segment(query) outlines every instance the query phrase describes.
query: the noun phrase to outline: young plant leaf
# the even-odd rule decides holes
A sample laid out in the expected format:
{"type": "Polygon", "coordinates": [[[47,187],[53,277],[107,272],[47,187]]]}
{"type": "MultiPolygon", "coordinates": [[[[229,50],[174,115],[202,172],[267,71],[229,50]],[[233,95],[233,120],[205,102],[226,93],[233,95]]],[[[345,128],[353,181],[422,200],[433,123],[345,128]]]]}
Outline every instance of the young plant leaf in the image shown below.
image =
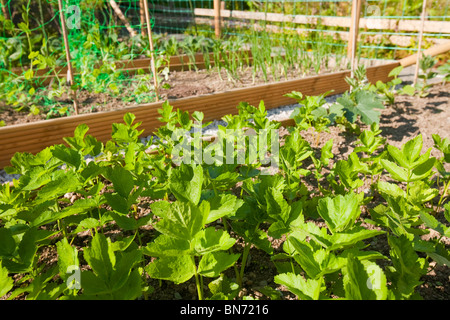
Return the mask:
{"type": "Polygon", "coordinates": [[[13,279],[8,276],[8,270],[2,266],[2,262],[0,259],[0,298],[7,294],[13,287],[14,286],[14,282],[13,279]]]}
{"type": "Polygon", "coordinates": [[[387,298],[388,292],[385,275],[381,268],[375,263],[366,260],[362,261],[350,254],[348,255],[346,265],[343,269],[344,279],[343,277],[345,291],[347,299],[356,300],[383,300],[387,298]]]}
{"type": "Polygon", "coordinates": [[[355,221],[359,216],[361,212],[359,204],[359,199],[357,195],[353,192],[345,195],[339,195],[333,198],[327,197],[319,200],[318,207],[318,212],[321,217],[325,220],[328,226],[333,233],[343,231],[352,227],[355,221]]]}
{"type": "Polygon", "coordinates": [[[222,251],[212,252],[205,254],[199,262],[198,271],[200,274],[206,277],[217,277],[224,271],[233,266],[240,256],[240,254],[229,254],[222,251]]]}
{"type": "Polygon", "coordinates": [[[275,283],[286,286],[289,290],[296,295],[301,299],[306,300],[319,300],[320,294],[322,290],[323,278],[320,278],[316,280],[310,279],[305,280],[301,275],[290,273],[283,273],[275,276],[274,281],[275,283]]]}
{"type": "Polygon", "coordinates": [[[203,169],[201,165],[194,166],[185,165],[183,162],[178,169],[172,171],[169,182],[171,190],[177,199],[181,201],[190,201],[197,206],[200,200],[203,181],[203,169]]]}
{"type": "Polygon", "coordinates": [[[176,284],[184,283],[193,277],[195,273],[196,267],[192,257],[188,255],[174,256],[166,257],[162,257],[152,262],[145,267],[146,272],[153,278],[172,281],[176,284]]]}

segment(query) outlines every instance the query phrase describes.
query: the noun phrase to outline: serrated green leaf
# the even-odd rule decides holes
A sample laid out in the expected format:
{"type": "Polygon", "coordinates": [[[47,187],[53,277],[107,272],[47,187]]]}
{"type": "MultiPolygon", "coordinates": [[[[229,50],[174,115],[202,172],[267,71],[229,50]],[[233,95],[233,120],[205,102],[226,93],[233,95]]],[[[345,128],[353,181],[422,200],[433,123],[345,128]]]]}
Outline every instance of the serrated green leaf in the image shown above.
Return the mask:
{"type": "Polygon", "coordinates": [[[448,234],[449,227],[441,223],[434,217],[428,213],[424,211],[420,211],[420,216],[422,220],[425,224],[428,227],[438,232],[442,235],[446,235],[447,232],[448,234]]]}
{"type": "Polygon", "coordinates": [[[7,294],[13,287],[14,286],[14,282],[13,279],[8,276],[8,270],[2,266],[2,262],[0,259],[0,298],[7,294]]]}
{"type": "Polygon", "coordinates": [[[394,163],[390,161],[385,159],[381,159],[381,163],[386,170],[391,174],[392,178],[398,181],[403,182],[407,182],[409,177],[405,169],[401,168],[394,163]]]}
{"type": "Polygon", "coordinates": [[[121,195],[117,193],[104,193],[103,195],[107,201],[108,205],[110,205],[112,209],[122,214],[126,214],[130,211],[130,207],[128,203],[127,198],[125,198],[121,195]]]}
{"type": "Polygon", "coordinates": [[[190,279],[194,276],[196,267],[193,261],[191,256],[183,255],[175,257],[162,257],[152,262],[145,267],[146,272],[153,278],[172,281],[176,284],[184,283],[190,279]]]}
{"type": "Polygon", "coordinates": [[[217,230],[213,227],[209,227],[198,232],[193,240],[192,245],[194,252],[198,255],[204,255],[205,253],[218,251],[221,250],[227,250],[233,246],[236,240],[229,235],[227,231],[221,230],[217,230]]]}
{"type": "Polygon", "coordinates": [[[292,273],[285,273],[274,276],[274,282],[278,284],[286,286],[289,290],[303,300],[318,300],[321,290],[322,292],[323,277],[316,280],[310,279],[305,280],[301,275],[297,275],[292,273]]]}
{"type": "Polygon", "coordinates": [[[78,252],[76,248],[71,246],[66,238],[64,238],[56,244],[58,256],[58,261],[59,275],[63,280],[67,280],[67,279],[71,272],[73,272],[74,268],[79,266],[78,252]]]}
{"type": "Polygon", "coordinates": [[[54,157],[59,159],[65,163],[72,166],[76,169],[79,169],[82,159],[80,153],[73,149],[67,147],[63,145],[56,145],[52,150],[52,154],[54,157]]]}
{"type": "Polygon", "coordinates": [[[390,183],[383,181],[378,181],[377,186],[379,191],[382,193],[394,196],[395,197],[400,197],[398,196],[405,197],[406,197],[406,192],[402,189],[396,184],[390,183]]]}
{"type": "Polygon", "coordinates": [[[234,215],[237,210],[242,206],[243,202],[242,200],[237,198],[235,195],[227,194],[220,194],[214,197],[207,200],[210,204],[210,209],[208,217],[205,223],[207,224],[219,219],[223,217],[234,215]]]}
{"type": "Polygon", "coordinates": [[[123,252],[114,267],[114,271],[111,277],[111,289],[115,291],[120,289],[124,286],[128,279],[130,274],[133,269],[133,267],[141,261],[142,255],[141,251],[136,249],[128,252],[123,252]]]}
{"type": "Polygon", "coordinates": [[[387,290],[386,277],[381,268],[376,264],[367,260],[362,261],[354,257],[350,254],[348,257],[346,266],[343,270],[344,277],[343,278],[345,291],[347,299],[356,300],[383,300],[387,298],[387,290]]]}
{"type": "Polygon", "coordinates": [[[327,239],[333,244],[327,249],[331,251],[342,249],[351,246],[355,245],[357,242],[377,236],[385,233],[384,231],[376,230],[370,230],[363,228],[352,228],[354,229],[343,232],[333,234],[327,239]]]}
{"type": "Polygon", "coordinates": [[[25,265],[31,265],[33,259],[37,251],[38,247],[36,243],[38,239],[38,231],[36,227],[32,227],[34,228],[29,228],[24,234],[18,248],[18,252],[21,260],[25,265]]]}
{"type": "Polygon", "coordinates": [[[16,250],[16,243],[13,237],[13,235],[10,229],[4,228],[0,228],[0,244],[1,242],[0,249],[0,256],[5,257],[11,257],[14,253],[16,250]]]}
{"type": "Polygon", "coordinates": [[[238,294],[239,290],[239,286],[237,283],[231,282],[229,278],[225,275],[220,273],[220,277],[213,281],[209,282],[208,287],[213,295],[214,296],[210,299],[212,300],[216,299],[217,295],[221,295],[223,299],[233,299],[238,294]]]}
{"type": "Polygon", "coordinates": [[[203,256],[199,263],[198,272],[202,275],[206,277],[216,277],[220,275],[224,271],[234,265],[239,258],[241,254],[229,254],[220,250],[219,252],[210,252],[203,256]]]}
{"type": "Polygon", "coordinates": [[[114,189],[119,195],[127,200],[134,187],[134,180],[132,174],[127,170],[121,167],[116,166],[112,169],[108,170],[107,174],[107,178],[113,183],[114,189]]]}
{"type": "Polygon", "coordinates": [[[71,171],[56,171],[59,173],[55,175],[52,181],[45,185],[38,193],[38,199],[37,203],[43,202],[49,199],[52,199],[63,195],[67,193],[76,191],[81,185],[81,183],[78,179],[76,174],[71,171]]]}
{"type": "Polygon", "coordinates": [[[426,265],[424,259],[419,258],[413,248],[410,240],[404,235],[399,236],[401,237],[388,236],[388,241],[390,248],[390,253],[395,272],[389,271],[389,275],[394,287],[393,290],[398,299],[407,299],[413,294],[416,287],[421,284],[420,277],[426,273],[426,265]]]}
{"type": "Polygon", "coordinates": [[[190,201],[194,204],[198,204],[200,200],[203,181],[203,169],[201,165],[193,166],[185,165],[183,162],[180,167],[172,172],[171,176],[169,181],[171,190],[177,199],[181,201],[190,201]]]}
{"type": "Polygon", "coordinates": [[[332,232],[340,232],[345,230],[351,227],[359,216],[361,212],[359,204],[359,200],[356,194],[352,193],[349,193],[344,196],[343,195],[339,195],[333,198],[328,197],[319,200],[317,209],[319,214],[326,222],[328,226],[332,232]]]}
{"type": "Polygon", "coordinates": [[[295,249],[297,254],[294,255],[294,258],[297,262],[310,278],[315,279],[319,275],[321,271],[321,267],[317,261],[315,260],[314,251],[311,247],[307,242],[301,241],[294,237],[289,237],[288,240],[295,249]]]}
{"type": "Polygon", "coordinates": [[[92,269],[100,279],[102,279],[105,281],[109,281],[111,277],[116,260],[115,256],[110,243],[110,240],[106,238],[103,234],[99,233],[92,238],[90,247],[84,248],[84,257],[92,269]]]}
{"type": "Polygon", "coordinates": [[[270,217],[276,221],[280,220],[286,223],[289,217],[290,209],[289,205],[285,199],[281,190],[274,188],[267,189],[265,194],[267,209],[267,213],[270,217]]]}
{"type": "Polygon", "coordinates": [[[165,213],[165,217],[163,219],[156,223],[155,228],[160,232],[172,236],[172,237],[187,240],[191,240],[203,228],[206,217],[204,217],[203,213],[199,208],[191,202],[183,202],[177,201],[172,203],[169,211],[165,213]]]}
{"type": "Polygon", "coordinates": [[[424,179],[428,177],[431,173],[433,168],[436,161],[437,160],[433,157],[432,157],[417,166],[412,170],[412,174],[410,180],[411,181],[416,181],[424,179]]]}
{"type": "Polygon", "coordinates": [[[153,242],[147,244],[147,246],[143,248],[143,254],[154,257],[162,257],[188,255],[192,253],[192,250],[189,241],[175,238],[162,234],[157,237],[153,242]]]}

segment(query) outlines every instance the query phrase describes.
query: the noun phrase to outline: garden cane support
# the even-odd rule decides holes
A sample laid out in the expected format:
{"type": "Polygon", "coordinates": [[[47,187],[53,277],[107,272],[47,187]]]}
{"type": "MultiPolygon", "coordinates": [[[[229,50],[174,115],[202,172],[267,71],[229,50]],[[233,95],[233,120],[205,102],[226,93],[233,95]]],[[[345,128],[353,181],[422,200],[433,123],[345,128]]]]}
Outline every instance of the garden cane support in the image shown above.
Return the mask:
{"type": "Polygon", "coordinates": [[[154,84],[156,97],[156,101],[159,101],[159,96],[158,83],[157,76],[156,72],[157,72],[155,65],[155,60],[153,42],[152,37],[151,24],[149,14],[148,4],[147,0],[143,0],[144,6],[145,15],[147,27],[147,30],[149,42],[151,54],[151,67],[153,75],[154,84]]]}
{"type": "MultiPolygon", "coordinates": [[[[73,84],[73,71],[71,61],[67,32],[64,14],[62,6],[62,0],[58,0],[58,4],[60,13],[61,24],[62,28],[62,32],[64,41],[66,57],[68,67],[67,76],[67,81],[71,87],[73,84]]],[[[72,91],[75,114],[78,115],[78,103],[75,90],[72,91]]]]}
{"type": "Polygon", "coordinates": [[[421,58],[421,53],[423,37],[423,32],[425,19],[426,13],[426,5],[427,1],[423,0],[422,14],[421,17],[421,26],[419,34],[419,39],[417,55],[415,73],[414,75],[413,86],[415,86],[417,81],[419,70],[419,62],[421,58]]]}

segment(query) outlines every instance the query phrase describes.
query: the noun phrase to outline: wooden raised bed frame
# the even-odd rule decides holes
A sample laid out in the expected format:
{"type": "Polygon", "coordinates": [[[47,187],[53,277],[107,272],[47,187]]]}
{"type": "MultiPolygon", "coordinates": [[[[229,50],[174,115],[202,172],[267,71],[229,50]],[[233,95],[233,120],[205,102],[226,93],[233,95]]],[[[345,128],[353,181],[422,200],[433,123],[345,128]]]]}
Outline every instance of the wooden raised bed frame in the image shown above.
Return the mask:
{"type": "MultiPolygon", "coordinates": [[[[31,123],[8,126],[0,128],[0,168],[10,165],[10,160],[16,152],[28,152],[34,154],[51,145],[64,143],[63,137],[73,136],[73,132],[78,125],[83,123],[89,126],[89,134],[104,142],[111,138],[112,124],[123,122],[124,113],[131,112],[136,116],[136,121],[142,122],[140,129],[144,129],[143,136],[151,135],[161,124],[158,120],[159,114],[157,110],[162,107],[163,101],[124,108],[120,110],[108,111],[90,114],[84,114],[62,118],[46,120],[31,123]]],[[[204,122],[218,119],[227,114],[236,114],[238,111],[236,107],[240,102],[244,101],[256,106],[263,100],[267,109],[276,108],[282,106],[297,103],[294,99],[283,96],[291,91],[299,91],[306,95],[317,95],[332,90],[334,94],[342,93],[350,88],[344,79],[350,75],[350,70],[336,73],[307,77],[305,78],[230,90],[225,92],[178,99],[168,101],[172,106],[188,112],[200,111],[204,113],[204,122]]],[[[373,83],[379,80],[385,82],[389,80],[388,74],[394,68],[400,65],[398,61],[384,65],[367,68],[367,76],[369,81],[373,83]]]]}

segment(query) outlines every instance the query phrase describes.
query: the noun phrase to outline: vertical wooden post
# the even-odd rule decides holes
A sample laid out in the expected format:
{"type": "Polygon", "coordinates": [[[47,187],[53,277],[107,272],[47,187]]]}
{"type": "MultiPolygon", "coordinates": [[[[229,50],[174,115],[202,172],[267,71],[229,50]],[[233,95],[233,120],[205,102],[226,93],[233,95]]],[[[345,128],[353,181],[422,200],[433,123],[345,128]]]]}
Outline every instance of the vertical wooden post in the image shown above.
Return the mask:
{"type": "Polygon", "coordinates": [[[151,67],[153,75],[154,84],[156,97],[156,101],[159,101],[159,92],[157,76],[155,62],[154,50],[152,38],[151,25],[149,14],[148,4],[147,0],[143,0],[144,5],[145,17],[146,21],[148,38],[150,47],[151,55],[151,67]]]}
{"type": "Polygon", "coordinates": [[[214,0],[214,4],[213,2],[214,8],[214,16],[215,34],[216,38],[220,38],[221,34],[221,19],[220,15],[221,7],[221,1],[219,0],[214,0]]]}
{"type": "Polygon", "coordinates": [[[421,57],[422,59],[421,49],[422,51],[423,32],[425,19],[426,13],[426,0],[423,0],[422,14],[421,17],[421,26],[419,32],[419,39],[417,55],[416,65],[413,83],[413,86],[415,86],[417,81],[419,70],[420,69],[419,64],[421,57]]]}
{"type": "MultiPolygon", "coordinates": [[[[58,4],[59,8],[61,24],[65,48],[66,58],[68,68],[67,77],[67,81],[72,87],[73,83],[73,71],[71,61],[69,46],[67,31],[66,26],[64,13],[62,4],[62,0],[58,0],[58,4]]],[[[77,116],[78,112],[78,104],[76,94],[76,90],[72,91],[74,106],[75,113],[77,116]]]]}
{"type": "Polygon", "coordinates": [[[2,7],[2,11],[4,18],[10,20],[8,9],[6,5],[5,0],[1,0],[0,3],[2,7]]]}
{"type": "Polygon", "coordinates": [[[361,8],[361,0],[352,0],[351,22],[351,26],[349,32],[349,38],[348,43],[347,56],[351,62],[351,77],[353,77],[353,74],[356,67],[355,63],[356,57],[357,44],[359,29],[359,24],[361,8]]]}
{"type": "Polygon", "coordinates": [[[144,36],[145,36],[145,30],[144,26],[145,22],[145,13],[143,0],[139,0],[140,4],[140,17],[141,31],[141,35],[144,36]]]}

